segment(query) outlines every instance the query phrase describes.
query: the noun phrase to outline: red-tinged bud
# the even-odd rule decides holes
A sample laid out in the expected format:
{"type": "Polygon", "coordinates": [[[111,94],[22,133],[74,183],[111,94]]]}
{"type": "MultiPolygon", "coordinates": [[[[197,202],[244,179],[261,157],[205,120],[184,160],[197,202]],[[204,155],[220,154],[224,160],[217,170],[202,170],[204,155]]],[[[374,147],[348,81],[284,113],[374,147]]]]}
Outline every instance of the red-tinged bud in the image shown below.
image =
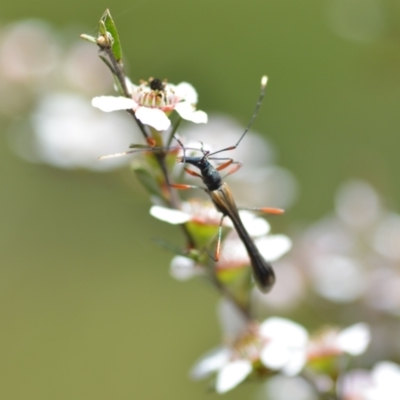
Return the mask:
{"type": "Polygon", "coordinates": [[[147,144],[151,147],[155,147],[156,146],[156,142],[155,139],[151,138],[152,137],[147,137],[146,140],[147,144]]]}

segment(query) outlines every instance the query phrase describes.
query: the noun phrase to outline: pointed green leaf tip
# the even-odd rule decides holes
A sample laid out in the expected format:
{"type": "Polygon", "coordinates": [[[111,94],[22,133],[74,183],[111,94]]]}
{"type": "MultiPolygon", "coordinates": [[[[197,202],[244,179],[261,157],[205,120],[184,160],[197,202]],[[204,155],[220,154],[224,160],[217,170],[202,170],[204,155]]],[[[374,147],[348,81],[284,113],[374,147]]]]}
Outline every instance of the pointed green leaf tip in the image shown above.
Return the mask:
{"type": "Polygon", "coordinates": [[[102,31],[105,25],[106,31],[110,33],[113,39],[112,50],[114,56],[117,61],[120,62],[122,58],[122,49],[119,37],[116,26],[114,22],[108,9],[104,13],[99,24],[100,33],[104,34],[102,31]]]}

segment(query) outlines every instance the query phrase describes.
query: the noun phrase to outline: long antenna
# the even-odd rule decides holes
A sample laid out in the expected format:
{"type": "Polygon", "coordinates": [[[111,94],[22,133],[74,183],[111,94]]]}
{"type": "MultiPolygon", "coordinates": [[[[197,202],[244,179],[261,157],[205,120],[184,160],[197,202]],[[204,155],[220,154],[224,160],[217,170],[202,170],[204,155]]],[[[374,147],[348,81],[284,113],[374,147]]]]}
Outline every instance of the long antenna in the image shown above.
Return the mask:
{"type": "Polygon", "coordinates": [[[254,112],[249,123],[236,144],[227,148],[214,152],[208,155],[213,155],[224,151],[231,150],[235,149],[240,143],[243,138],[249,130],[258,114],[261,105],[264,97],[265,95],[265,91],[268,80],[268,76],[264,75],[261,80],[261,85],[260,94],[257,102],[255,108],[254,112]]]}

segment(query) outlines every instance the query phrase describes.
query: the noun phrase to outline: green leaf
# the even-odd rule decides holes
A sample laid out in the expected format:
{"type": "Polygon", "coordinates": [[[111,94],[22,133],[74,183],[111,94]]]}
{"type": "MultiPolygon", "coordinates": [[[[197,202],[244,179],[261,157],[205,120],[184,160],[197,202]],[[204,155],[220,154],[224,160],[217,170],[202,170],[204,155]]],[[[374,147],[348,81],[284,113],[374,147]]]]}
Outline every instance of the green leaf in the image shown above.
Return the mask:
{"type": "Polygon", "coordinates": [[[121,44],[115,23],[114,22],[108,9],[104,13],[99,24],[99,29],[101,34],[104,35],[102,31],[105,26],[105,30],[110,33],[113,39],[112,50],[114,56],[117,61],[120,62],[122,58],[122,49],[121,44]]]}

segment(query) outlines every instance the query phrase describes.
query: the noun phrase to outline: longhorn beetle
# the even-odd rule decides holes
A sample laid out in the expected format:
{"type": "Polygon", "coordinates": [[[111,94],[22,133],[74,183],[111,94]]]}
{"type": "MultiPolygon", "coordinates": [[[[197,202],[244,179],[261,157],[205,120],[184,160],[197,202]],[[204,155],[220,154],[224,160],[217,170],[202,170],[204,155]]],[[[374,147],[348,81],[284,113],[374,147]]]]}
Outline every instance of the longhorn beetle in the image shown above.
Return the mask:
{"type": "MultiPolygon", "coordinates": [[[[201,178],[206,187],[204,189],[208,194],[216,207],[223,215],[221,219],[218,235],[218,240],[215,252],[215,260],[218,261],[220,251],[223,219],[228,216],[231,220],[250,257],[254,278],[257,285],[261,291],[265,293],[269,291],[275,282],[275,275],[270,263],[266,261],[260,253],[241,221],[237,207],[231,192],[226,182],[223,182],[219,172],[223,169],[234,163],[232,158],[215,168],[208,160],[217,159],[211,156],[225,151],[234,150],[240,143],[250,128],[258,112],[265,93],[265,89],[267,82],[267,77],[263,76],[261,82],[261,91],[252,117],[248,125],[236,144],[232,146],[213,152],[201,150],[203,154],[202,156],[186,156],[184,147],[180,140],[177,139],[184,152],[184,156],[177,158],[179,162],[192,165],[199,169],[200,173],[194,171],[185,167],[185,171],[191,175],[201,178]]],[[[284,212],[282,209],[272,208],[261,208],[260,211],[272,214],[280,214],[284,212]]],[[[181,184],[172,184],[172,186],[178,189],[183,189],[196,188],[197,186],[181,184]]],[[[233,172],[237,170],[240,165],[237,165],[233,172]]]]}

